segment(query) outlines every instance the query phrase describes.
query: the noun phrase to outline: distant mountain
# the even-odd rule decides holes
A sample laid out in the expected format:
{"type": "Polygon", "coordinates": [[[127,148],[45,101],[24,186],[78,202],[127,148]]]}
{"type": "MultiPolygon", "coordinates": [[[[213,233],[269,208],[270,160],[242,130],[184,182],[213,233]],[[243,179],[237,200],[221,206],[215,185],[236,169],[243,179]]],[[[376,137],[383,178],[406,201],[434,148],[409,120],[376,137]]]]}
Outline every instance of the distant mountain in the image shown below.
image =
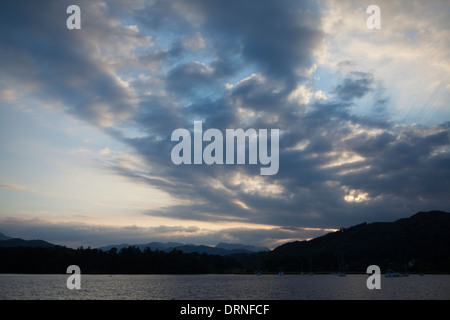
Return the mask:
{"type": "Polygon", "coordinates": [[[11,238],[4,240],[0,240],[0,247],[54,247],[55,245],[50,243],[43,240],[26,240],[18,238],[11,238]]]}
{"type": "Polygon", "coordinates": [[[243,250],[251,252],[255,252],[270,251],[270,249],[266,247],[258,247],[250,245],[236,244],[224,243],[220,243],[216,245],[216,248],[221,248],[227,250],[243,250]]]}
{"type": "Polygon", "coordinates": [[[337,270],[343,266],[348,270],[356,270],[361,271],[371,264],[379,265],[383,269],[392,268],[400,271],[409,270],[421,271],[450,270],[450,213],[439,211],[431,211],[429,212],[420,212],[408,218],[404,218],[393,222],[387,222],[363,223],[315,238],[309,241],[296,241],[279,246],[271,252],[270,261],[279,268],[289,270],[320,271],[337,270]]]}
{"type": "Polygon", "coordinates": [[[7,240],[12,238],[8,236],[7,236],[2,233],[0,233],[0,241],[3,240],[7,240]]]}
{"type": "Polygon", "coordinates": [[[184,253],[191,253],[196,252],[202,254],[204,253],[214,255],[228,255],[246,253],[252,253],[262,251],[269,251],[269,249],[264,247],[257,247],[249,245],[235,244],[220,243],[214,247],[202,245],[189,244],[185,244],[174,242],[169,242],[165,243],[159,242],[151,242],[146,244],[139,244],[131,245],[127,244],[113,245],[108,245],[103,247],[97,248],[103,251],[108,251],[114,248],[119,250],[133,246],[138,247],[141,251],[149,248],[153,251],[157,250],[162,251],[169,252],[175,249],[183,252],[184,253]]]}
{"type": "Polygon", "coordinates": [[[174,249],[182,251],[184,253],[191,253],[196,252],[200,254],[207,253],[205,254],[218,255],[226,255],[233,254],[231,251],[219,248],[212,247],[203,245],[182,245],[184,246],[179,246],[172,249],[174,249]]]}
{"type": "Polygon", "coordinates": [[[162,251],[173,248],[181,246],[185,245],[184,244],[176,242],[169,242],[165,243],[161,242],[149,242],[151,243],[141,244],[129,244],[109,245],[97,248],[103,251],[108,251],[112,249],[113,248],[115,248],[119,250],[125,248],[131,247],[132,246],[137,247],[141,250],[143,250],[147,248],[149,248],[153,251],[157,250],[162,251]]]}

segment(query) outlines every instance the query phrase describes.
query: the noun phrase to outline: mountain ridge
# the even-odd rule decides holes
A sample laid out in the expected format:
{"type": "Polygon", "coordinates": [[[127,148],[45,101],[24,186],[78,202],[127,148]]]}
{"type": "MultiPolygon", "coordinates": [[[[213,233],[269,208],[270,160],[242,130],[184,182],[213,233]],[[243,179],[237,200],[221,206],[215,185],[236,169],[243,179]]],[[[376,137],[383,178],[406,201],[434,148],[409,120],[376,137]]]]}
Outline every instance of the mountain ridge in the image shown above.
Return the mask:
{"type": "Polygon", "coordinates": [[[7,236],[0,232],[0,241],[5,240],[11,239],[11,237],[7,236]]]}
{"type": "MultiPolygon", "coordinates": [[[[102,246],[97,248],[98,250],[107,251],[115,248],[119,251],[122,249],[132,247],[137,247],[142,251],[148,248],[154,251],[158,250],[161,251],[169,252],[173,250],[178,250],[184,253],[191,253],[196,252],[201,254],[205,253],[215,255],[229,255],[245,253],[252,253],[264,251],[270,251],[270,249],[263,247],[258,247],[251,245],[238,244],[222,243],[218,243],[215,247],[211,246],[191,244],[185,244],[177,242],[157,242],[155,241],[143,244],[130,244],[122,243],[124,244],[102,246]]],[[[36,239],[34,240],[26,240],[19,238],[12,238],[0,232],[0,247],[47,247],[58,246],[43,240],[36,239]]]]}
{"type": "Polygon", "coordinates": [[[44,248],[49,247],[53,247],[57,245],[55,245],[46,241],[37,239],[33,240],[26,240],[19,238],[7,238],[9,239],[0,240],[0,247],[44,247],[44,248]]]}
{"type": "Polygon", "coordinates": [[[286,243],[274,249],[273,254],[276,259],[283,262],[283,269],[325,270],[333,265],[337,268],[337,262],[340,257],[346,261],[345,267],[350,270],[361,270],[371,264],[375,264],[385,268],[408,269],[429,269],[433,266],[442,269],[450,268],[450,236],[448,231],[450,227],[450,213],[436,210],[427,212],[419,212],[407,218],[403,218],[390,222],[381,222],[363,223],[346,228],[342,228],[338,231],[326,234],[308,241],[297,241],[286,243]]]}
{"type": "Polygon", "coordinates": [[[196,252],[201,254],[205,253],[207,254],[228,255],[244,253],[254,253],[264,251],[270,251],[270,249],[263,247],[259,247],[251,245],[238,244],[224,243],[218,243],[215,247],[211,246],[191,244],[186,244],[175,242],[151,242],[144,244],[136,244],[132,245],[128,244],[112,245],[102,246],[97,249],[104,251],[108,251],[114,248],[120,251],[121,249],[131,247],[136,247],[144,251],[147,247],[151,250],[156,250],[168,252],[174,250],[178,250],[184,253],[189,253],[196,252]]]}

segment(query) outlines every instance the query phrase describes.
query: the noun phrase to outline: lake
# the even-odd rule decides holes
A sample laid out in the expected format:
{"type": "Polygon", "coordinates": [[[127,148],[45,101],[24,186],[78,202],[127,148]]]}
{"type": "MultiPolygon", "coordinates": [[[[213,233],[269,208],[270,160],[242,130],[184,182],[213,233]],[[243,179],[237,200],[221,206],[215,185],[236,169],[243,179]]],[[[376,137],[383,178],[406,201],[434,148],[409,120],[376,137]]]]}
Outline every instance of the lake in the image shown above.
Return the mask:
{"type": "Polygon", "coordinates": [[[44,275],[0,274],[0,299],[34,300],[39,299],[51,300],[55,299],[62,300],[117,300],[122,299],[145,300],[300,300],[329,300],[344,299],[357,300],[378,299],[389,300],[434,299],[450,300],[450,275],[412,275],[408,277],[390,278],[381,277],[381,290],[369,290],[366,285],[367,275],[361,274],[350,274],[345,277],[339,277],[335,275],[264,275],[259,276],[251,275],[81,275],[81,290],[69,290],[66,286],[66,281],[69,275],[44,275]]]}

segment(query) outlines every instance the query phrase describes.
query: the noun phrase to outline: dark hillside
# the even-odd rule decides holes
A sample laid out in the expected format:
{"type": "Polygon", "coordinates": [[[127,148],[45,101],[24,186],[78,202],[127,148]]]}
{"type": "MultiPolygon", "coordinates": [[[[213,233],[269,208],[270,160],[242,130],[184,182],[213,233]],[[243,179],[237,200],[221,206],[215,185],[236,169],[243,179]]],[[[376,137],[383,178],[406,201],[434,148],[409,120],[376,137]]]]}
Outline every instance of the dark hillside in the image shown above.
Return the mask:
{"type": "Polygon", "coordinates": [[[450,213],[439,211],[420,212],[408,218],[400,219],[394,222],[388,222],[364,223],[347,228],[307,241],[287,243],[273,250],[273,258],[287,263],[284,267],[290,270],[296,267],[299,271],[302,265],[305,271],[311,268],[316,271],[337,271],[343,264],[338,262],[344,260],[345,269],[349,271],[363,271],[369,264],[376,264],[383,268],[394,268],[400,271],[421,271],[450,270],[450,213]]]}

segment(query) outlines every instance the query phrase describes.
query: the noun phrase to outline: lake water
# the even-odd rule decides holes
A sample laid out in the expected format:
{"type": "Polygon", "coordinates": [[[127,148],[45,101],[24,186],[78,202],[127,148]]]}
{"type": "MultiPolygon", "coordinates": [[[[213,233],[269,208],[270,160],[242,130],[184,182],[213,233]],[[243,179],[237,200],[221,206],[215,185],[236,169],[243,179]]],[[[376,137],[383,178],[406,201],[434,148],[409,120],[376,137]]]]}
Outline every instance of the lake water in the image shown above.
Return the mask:
{"type": "Polygon", "coordinates": [[[404,300],[417,299],[450,299],[450,275],[412,275],[408,277],[390,278],[381,277],[381,290],[369,290],[366,285],[367,275],[355,275],[351,274],[344,277],[339,277],[335,275],[286,275],[282,276],[276,275],[145,275],[81,275],[81,290],[69,290],[66,286],[66,281],[69,275],[44,275],[0,274],[0,299],[5,300],[11,299],[28,300],[43,299],[47,300],[52,299],[68,300],[79,299],[116,300],[120,299],[147,300],[262,300],[300,300],[371,299],[404,300]]]}

